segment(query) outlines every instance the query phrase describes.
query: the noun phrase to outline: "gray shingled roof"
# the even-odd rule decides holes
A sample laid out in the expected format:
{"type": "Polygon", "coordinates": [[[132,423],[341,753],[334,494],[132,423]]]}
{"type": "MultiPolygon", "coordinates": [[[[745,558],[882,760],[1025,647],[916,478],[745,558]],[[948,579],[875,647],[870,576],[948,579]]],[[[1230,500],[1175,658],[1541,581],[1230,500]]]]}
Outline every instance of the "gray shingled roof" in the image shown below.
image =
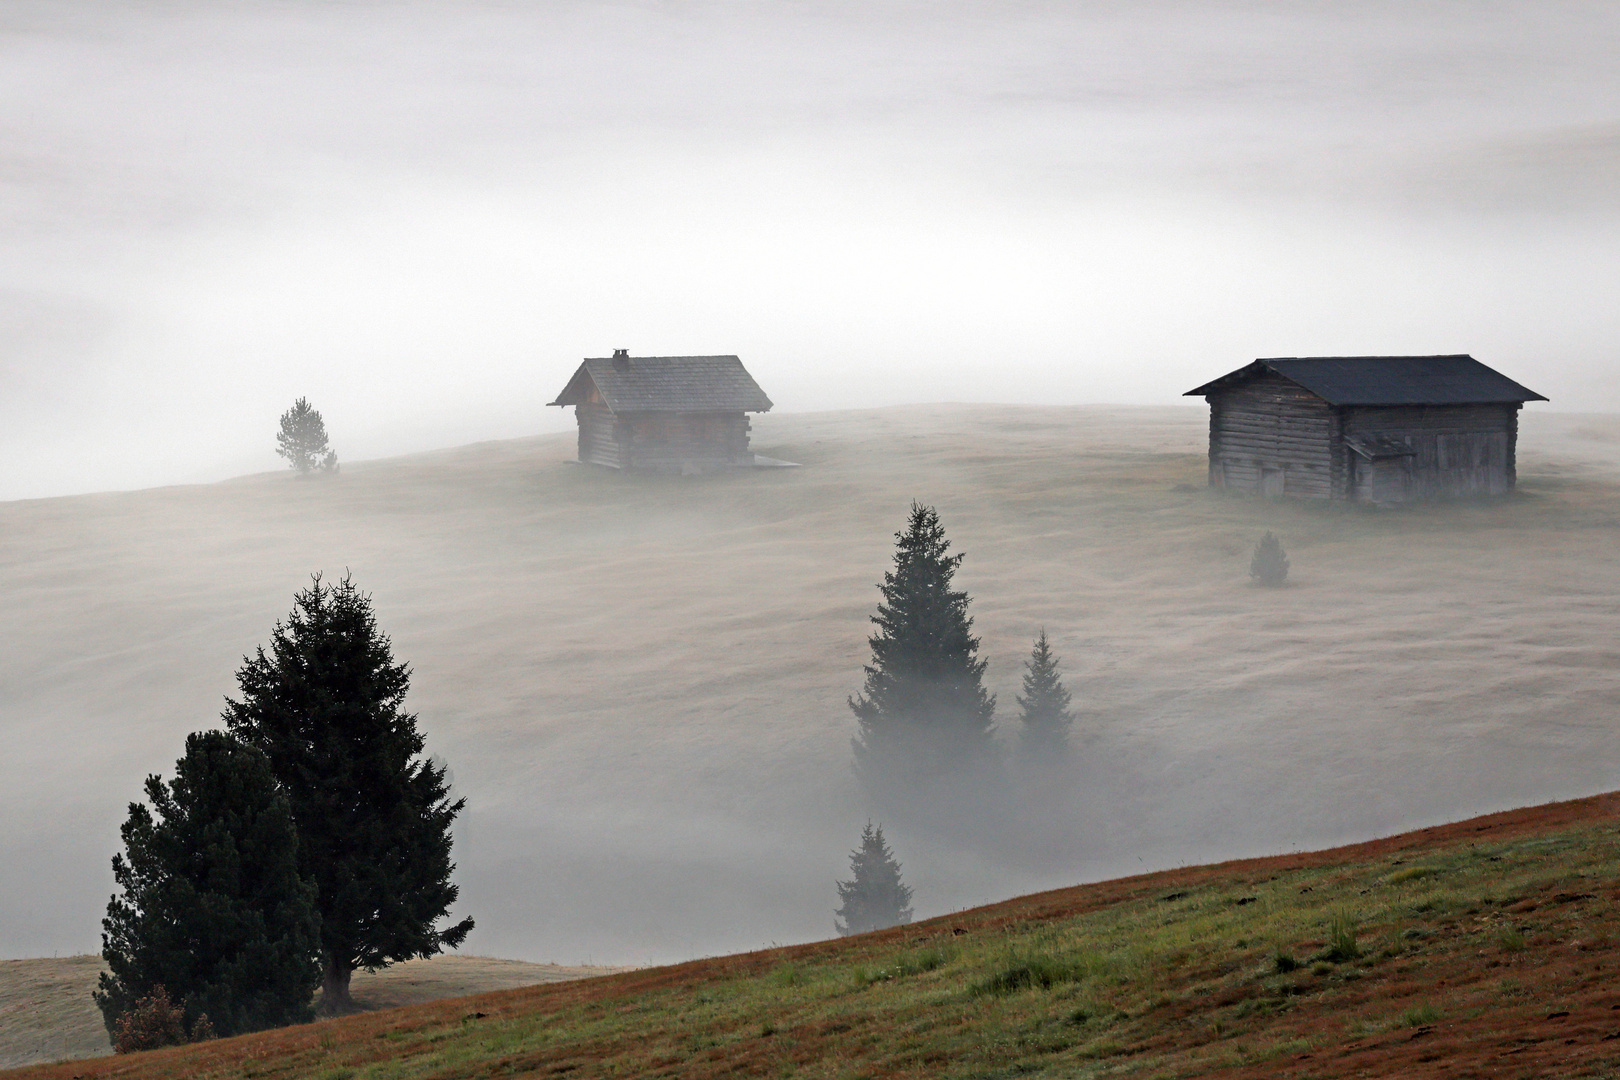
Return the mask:
{"type": "Polygon", "coordinates": [[[586,358],[551,406],[577,405],[588,397],[590,383],[594,383],[607,405],[615,413],[644,412],[770,411],[772,403],[735,355],[628,358],[628,366],[621,371],[612,358],[586,358]]]}
{"type": "Polygon", "coordinates": [[[1432,356],[1263,358],[1189,392],[1184,396],[1207,396],[1245,383],[1269,370],[1301,386],[1334,406],[1427,405],[1488,404],[1548,400],[1467,355],[1432,356]]]}

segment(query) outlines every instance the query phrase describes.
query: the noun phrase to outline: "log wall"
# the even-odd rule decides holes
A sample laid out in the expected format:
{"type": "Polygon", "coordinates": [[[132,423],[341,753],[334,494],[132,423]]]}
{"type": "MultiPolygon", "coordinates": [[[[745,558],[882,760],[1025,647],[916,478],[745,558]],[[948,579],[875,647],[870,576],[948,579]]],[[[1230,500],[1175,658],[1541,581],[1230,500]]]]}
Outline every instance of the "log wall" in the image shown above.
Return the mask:
{"type": "Polygon", "coordinates": [[[1344,410],[1345,435],[1375,435],[1400,442],[1415,451],[1411,456],[1371,461],[1355,456],[1351,496],[1362,501],[1391,501],[1505,494],[1513,489],[1516,479],[1517,404],[1500,405],[1452,406],[1359,407],[1344,410]]]}
{"type": "Polygon", "coordinates": [[[1384,502],[1508,493],[1516,482],[1517,405],[1336,407],[1279,375],[1269,374],[1210,397],[1209,485],[1269,495],[1384,502]],[[1352,449],[1349,441],[1362,436],[1392,440],[1413,450],[1412,454],[1369,460],[1352,449]]]}
{"type": "Polygon", "coordinates": [[[1345,468],[1340,415],[1327,403],[1296,384],[1271,374],[1210,398],[1210,486],[1268,494],[1327,499],[1343,493],[1345,468]]]}
{"type": "Polygon", "coordinates": [[[752,465],[754,459],[749,446],[751,422],[744,412],[638,413],[615,415],[604,406],[586,403],[575,407],[579,428],[579,461],[619,468],[682,472],[691,472],[723,467],[752,465]]]}
{"type": "Polygon", "coordinates": [[[621,467],[619,423],[615,415],[602,404],[581,404],[575,407],[578,426],[578,459],[582,462],[617,468],[621,467]]]}

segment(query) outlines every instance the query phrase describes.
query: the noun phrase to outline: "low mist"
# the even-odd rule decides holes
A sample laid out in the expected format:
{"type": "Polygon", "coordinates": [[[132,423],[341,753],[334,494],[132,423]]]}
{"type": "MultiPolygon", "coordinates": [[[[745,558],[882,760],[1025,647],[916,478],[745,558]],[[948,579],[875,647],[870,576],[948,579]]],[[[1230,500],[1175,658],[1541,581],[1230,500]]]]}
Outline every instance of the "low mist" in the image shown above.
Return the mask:
{"type": "Polygon", "coordinates": [[[268,447],[275,416],[299,395],[322,408],[344,461],[566,428],[568,417],[544,408],[578,358],[625,346],[637,354],[738,353],[787,411],[933,401],[1160,403],[1253,355],[1471,352],[1564,404],[1620,408],[1607,368],[1615,335],[1619,80],[1612,62],[1620,18],[1607,4],[1503,4],[1467,13],[1401,4],[944,5],[352,4],[12,4],[0,26],[7,156],[0,184],[1,451],[17,465],[0,476],[0,498],[214,479],[278,466],[268,447]]]}
{"type": "Polygon", "coordinates": [[[469,807],[457,827],[458,911],[478,920],[465,951],[542,961],[640,964],[832,936],[837,881],[868,817],[884,824],[922,918],[1043,888],[1166,866],[1316,847],[1614,787],[1620,679],[1612,662],[1614,490],[1620,478],[1620,421],[1525,410],[1519,467],[1522,497],[1504,505],[1358,514],[1205,493],[1201,409],[948,406],[760,416],[754,445],[804,466],[699,477],[641,477],[565,464],[574,440],[566,433],[352,467],[320,480],[273,473],[215,485],[6,504],[0,511],[0,577],[6,596],[1,681],[0,835],[0,953],[18,957],[96,951],[118,827],[147,772],[171,773],[187,732],[214,726],[243,655],[262,643],[312,571],[352,572],[414,676],[409,704],[469,807]],[[1075,700],[1071,760],[978,781],[947,776],[915,793],[864,789],[852,771],[850,695],[860,689],[880,580],[913,497],[934,503],[962,564],[1005,750],[1016,743],[1018,683],[1036,633],[1048,632],[1075,700]],[[1282,537],[1292,564],[1286,589],[1254,589],[1246,576],[1253,544],[1267,529],[1282,537]]]}
{"type": "Polygon", "coordinates": [[[1620,389],[1611,372],[1620,323],[1620,8],[1609,4],[1269,4],[39,3],[0,12],[0,456],[0,820],[0,956],[95,952],[120,823],[147,772],[171,773],[187,732],[214,726],[236,670],[314,573],[353,573],[416,679],[409,702],[468,802],[455,852],[472,953],[557,962],[648,963],[832,935],[836,880],[869,817],[883,822],[923,918],[1019,893],[1163,866],[1317,846],[1615,786],[1612,529],[1620,389]],[[1204,501],[1206,414],[1179,395],[1260,355],[1466,352],[1553,400],[1525,411],[1518,502],[1495,519],[1464,509],[1332,519],[1286,505],[1204,501]],[[850,767],[848,695],[859,689],[876,589],[911,499],[937,504],[962,566],[1008,746],[1021,663],[1043,627],[1062,657],[1077,711],[1072,759],[1040,774],[894,800],[863,790],[850,767]],[[547,406],[581,359],[621,347],[639,355],[738,354],[777,406],[755,420],[754,448],[805,467],[701,478],[637,478],[573,467],[573,416],[547,406]],[[343,472],[304,483],[274,457],[276,417],[301,396],[322,412],[343,472]],[[1247,552],[1267,528],[1290,545],[1294,588],[1248,589],[1247,552]]]}

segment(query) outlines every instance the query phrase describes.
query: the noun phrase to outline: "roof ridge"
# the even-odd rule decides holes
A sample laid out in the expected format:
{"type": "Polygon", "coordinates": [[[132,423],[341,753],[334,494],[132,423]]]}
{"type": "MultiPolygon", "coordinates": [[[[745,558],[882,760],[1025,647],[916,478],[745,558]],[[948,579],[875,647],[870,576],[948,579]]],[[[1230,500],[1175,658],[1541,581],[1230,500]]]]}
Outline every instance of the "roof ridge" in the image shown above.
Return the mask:
{"type": "Polygon", "coordinates": [[[586,357],[552,405],[580,405],[595,396],[613,412],[766,412],[774,406],[735,353],[682,356],[636,357],[586,357]]]}
{"type": "Polygon", "coordinates": [[[1417,355],[1284,357],[1260,358],[1188,392],[1185,396],[1210,396],[1252,381],[1268,371],[1297,385],[1334,406],[1508,404],[1547,399],[1465,353],[1417,355]]]}

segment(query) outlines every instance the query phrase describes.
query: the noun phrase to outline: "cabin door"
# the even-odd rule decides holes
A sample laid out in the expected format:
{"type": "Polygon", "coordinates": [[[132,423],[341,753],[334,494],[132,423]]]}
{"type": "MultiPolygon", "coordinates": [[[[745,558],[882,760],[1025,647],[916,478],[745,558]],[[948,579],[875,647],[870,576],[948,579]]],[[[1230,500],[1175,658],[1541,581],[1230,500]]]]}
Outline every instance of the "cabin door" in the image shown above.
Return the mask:
{"type": "Polygon", "coordinates": [[[1278,497],[1285,494],[1285,476],[1284,471],[1281,467],[1271,466],[1261,466],[1261,494],[1268,497],[1278,497]]]}
{"type": "Polygon", "coordinates": [[[1376,504],[1403,503],[1411,500],[1411,458],[1407,456],[1393,456],[1369,460],[1352,455],[1353,475],[1351,489],[1356,500],[1376,504]]]}

